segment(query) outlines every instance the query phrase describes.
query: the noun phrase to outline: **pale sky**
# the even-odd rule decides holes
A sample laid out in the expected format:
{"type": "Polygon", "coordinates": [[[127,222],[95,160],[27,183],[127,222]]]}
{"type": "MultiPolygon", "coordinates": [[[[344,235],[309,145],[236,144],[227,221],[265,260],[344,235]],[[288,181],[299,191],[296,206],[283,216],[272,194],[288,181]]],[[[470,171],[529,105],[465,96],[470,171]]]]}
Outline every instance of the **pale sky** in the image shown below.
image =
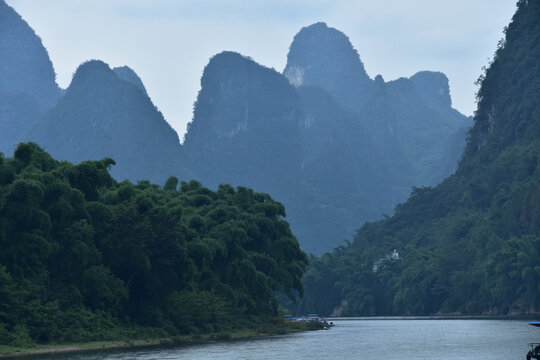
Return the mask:
{"type": "Polygon", "coordinates": [[[345,33],[359,54],[371,79],[380,73],[386,81],[402,77],[408,77],[421,70],[442,71],[449,79],[453,106],[466,115],[472,115],[475,109],[476,80],[493,55],[504,28],[509,23],[516,8],[514,0],[333,0],[64,0],[5,0],[23,17],[42,39],[54,65],[59,85],[66,89],[77,67],[86,60],[101,59],[113,67],[127,65],[134,69],[141,78],[152,100],[182,139],[188,122],[192,120],[192,108],[200,88],[200,80],[204,67],[212,56],[224,50],[236,51],[251,57],[259,63],[281,72],[285,66],[288,49],[293,37],[302,27],[321,21],[345,33]]]}

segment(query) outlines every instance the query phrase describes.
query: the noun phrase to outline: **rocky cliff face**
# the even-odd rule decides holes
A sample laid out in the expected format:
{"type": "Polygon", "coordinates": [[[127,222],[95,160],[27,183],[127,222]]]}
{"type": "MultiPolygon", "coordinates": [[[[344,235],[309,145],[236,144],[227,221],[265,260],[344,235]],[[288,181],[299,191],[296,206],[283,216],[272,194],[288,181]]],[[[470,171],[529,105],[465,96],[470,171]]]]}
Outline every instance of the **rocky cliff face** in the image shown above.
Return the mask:
{"type": "Polygon", "coordinates": [[[286,66],[283,73],[295,87],[306,85],[318,86],[325,89],[332,95],[347,109],[358,110],[369,95],[373,86],[372,81],[368,76],[358,54],[345,34],[320,22],[304,28],[295,36],[288,53],[286,66]]]}
{"type": "Polygon", "coordinates": [[[452,140],[457,134],[462,134],[472,125],[472,121],[451,107],[448,83],[445,74],[428,72],[421,72],[409,78],[402,78],[386,83],[388,99],[396,120],[393,135],[411,166],[409,172],[414,185],[435,185],[453,172],[464,149],[464,142],[457,143],[452,140]],[[451,148],[449,144],[456,144],[455,148],[451,148]]]}
{"type": "Polygon", "coordinates": [[[37,142],[55,157],[73,162],[110,157],[118,163],[112,170],[113,176],[120,180],[126,178],[133,181],[146,179],[161,184],[171,175],[179,176],[183,170],[181,148],[177,134],[164,119],[144,91],[130,81],[123,80],[106,64],[100,61],[94,60],[82,64],[77,70],[65,94],[27,134],[26,139],[37,142]]]}
{"type": "Polygon", "coordinates": [[[370,152],[381,154],[386,160],[386,165],[394,169],[394,175],[402,179],[401,185],[393,188],[402,193],[401,198],[407,194],[411,185],[433,185],[452,172],[463,149],[464,143],[449,141],[458,133],[462,133],[471,125],[471,121],[451,107],[451,101],[448,80],[445,75],[439,72],[422,71],[409,78],[401,78],[387,83],[380,75],[371,81],[357,52],[343,33],[322,23],[316,23],[301,30],[295,37],[291,45],[284,74],[295,87],[309,86],[321,88],[328,92],[342,108],[355,114],[358,122],[373,138],[378,147],[370,152]],[[457,149],[449,149],[450,144],[456,144],[457,149]],[[447,157],[447,151],[453,152],[453,156],[447,157]]]}
{"type": "Polygon", "coordinates": [[[448,108],[452,105],[449,86],[449,81],[445,74],[440,72],[424,71],[420,71],[409,78],[415,86],[416,90],[422,97],[428,105],[443,108],[448,108]]]}
{"type": "Polygon", "coordinates": [[[298,123],[299,114],[298,105],[298,96],[287,80],[274,70],[266,68],[237,53],[225,52],[213,57],[205,68],[201,81],[201,89],[196,102],[193,121],[189,125],[184,144],[185,151],[197,175],[206,185],[215,186],[220,183],[229,183],[237,185],[245,185],[271,193],[276,198],[288,191],[287,186],[297,177],[300,163],[300,149],[298,123]]]}

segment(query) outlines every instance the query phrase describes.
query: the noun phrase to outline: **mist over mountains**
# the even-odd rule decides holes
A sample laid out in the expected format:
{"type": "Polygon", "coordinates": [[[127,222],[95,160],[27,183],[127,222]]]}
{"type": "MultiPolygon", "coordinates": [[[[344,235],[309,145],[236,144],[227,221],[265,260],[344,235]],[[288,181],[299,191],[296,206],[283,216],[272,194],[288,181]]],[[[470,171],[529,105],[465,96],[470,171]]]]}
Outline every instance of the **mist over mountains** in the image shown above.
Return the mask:
{"type": "Polygon", "coordinates": [[[64,95],[55,83],[52,64],[37,35],[5,2],[0,1],[0,53],[10,55],[0,57],[0,125],[7,130],[0,135],[0,150],[9,156],[18,141],[35,141],[56,158],[74,162],[111,157],[117,162],[111,173],[118,180],[149,180],[162,185],[171,174],[183,180],[197,179],[206,186],[215,188],[222,183],[247,186],[270,194],[285,205],[288,219],[305,252],[321,253],[332,248],[351,236],[364,221],[378,219],[385,213],[390,214],[398,203],[406,199],[412,186],[434,185],[453,172],[464,148],[466,132],[472,121],[451,107],[448,80],[443,73],[422,71],[410,77],[387,82],[380,76],[370,79],[357,52],[343,33],[320,23],[303,28],[292,42],[283,74],[258,64],[248,57],[232,52],[216,54],[204,69],[192,120],[181,146],[177,135],[151,101],[140,78],[128,67],[111,69],[106,63],[94,60],[81,64],[64,95]]]}

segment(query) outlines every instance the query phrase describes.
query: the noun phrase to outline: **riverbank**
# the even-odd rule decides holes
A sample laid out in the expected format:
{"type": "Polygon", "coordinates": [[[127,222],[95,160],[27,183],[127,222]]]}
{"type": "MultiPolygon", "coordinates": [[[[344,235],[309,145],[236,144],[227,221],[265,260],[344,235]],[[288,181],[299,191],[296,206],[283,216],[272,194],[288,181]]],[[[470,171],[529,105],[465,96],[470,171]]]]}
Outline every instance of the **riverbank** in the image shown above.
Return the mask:
{"type": "Polygon", "coordinates": [[[396,316],[381,316],[337,317],[329,317],[326,319],[330,321],[341,320],[531,320],[535,320],[539,318],[540,314],[512,315],[480,315],[442,314],[440,315],[418,315],[396,316]]]}
{"type": "Polygon", "coordinates": [[[127,349],[169,345],[174,346],[191,345],[209,342],[218,341],[241,340],[288,334],[305,331],[319,330],[321,328],[313,324],[304,324],[284,321],[277,319],[270,324],[261,328],[249,329],[240,329],[217,333],[186,335],[160,338],[132,339],[128,339],[109,341],[97,341],[82,343],[58,344],[35,344],[21,347],[13,346],[0,345],[0,358],[5,359],[38,355],[53,354],[61,354],[92,351],[119,349],[127,349]]]}

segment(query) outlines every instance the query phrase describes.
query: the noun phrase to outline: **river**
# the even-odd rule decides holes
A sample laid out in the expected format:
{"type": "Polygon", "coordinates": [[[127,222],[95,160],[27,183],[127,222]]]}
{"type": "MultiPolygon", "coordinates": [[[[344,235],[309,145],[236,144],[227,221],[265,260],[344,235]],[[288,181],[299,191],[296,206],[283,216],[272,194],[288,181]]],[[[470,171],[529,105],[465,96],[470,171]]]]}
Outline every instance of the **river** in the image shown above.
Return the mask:
{"type": "Polygon", "coordinates": [[[229,360],[258,359],[270,359],[297,360],[306,359],[419,360],[445,359],[482,360],[525,360],[529,342],[540,342],[540,329],[532,327],[524,320],[471,320],[383,319],[349,319],[334,321],[335,325],[332,329],[258,339],[237,341],[227,341],[180,347],[156,347],[143,349],[35,357],[32,359],[119,360],[187,359],[192,360],[206,359],[229,360]]]}

